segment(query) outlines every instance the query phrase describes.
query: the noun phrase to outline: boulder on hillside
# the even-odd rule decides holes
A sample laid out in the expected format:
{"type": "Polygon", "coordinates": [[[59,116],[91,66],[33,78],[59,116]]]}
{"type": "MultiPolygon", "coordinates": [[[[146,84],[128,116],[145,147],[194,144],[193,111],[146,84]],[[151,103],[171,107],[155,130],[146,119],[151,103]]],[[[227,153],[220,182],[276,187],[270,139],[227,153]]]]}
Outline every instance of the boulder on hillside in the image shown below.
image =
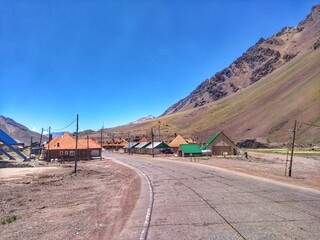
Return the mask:
{"type": "Polygon", "coordinates": [[[244,140],[243,140],[237,143],[236,146],[239,148],[267,148],[269,147],[265,144],[258,141],[256,140],[258,139],[246,139],[244,140]]]}

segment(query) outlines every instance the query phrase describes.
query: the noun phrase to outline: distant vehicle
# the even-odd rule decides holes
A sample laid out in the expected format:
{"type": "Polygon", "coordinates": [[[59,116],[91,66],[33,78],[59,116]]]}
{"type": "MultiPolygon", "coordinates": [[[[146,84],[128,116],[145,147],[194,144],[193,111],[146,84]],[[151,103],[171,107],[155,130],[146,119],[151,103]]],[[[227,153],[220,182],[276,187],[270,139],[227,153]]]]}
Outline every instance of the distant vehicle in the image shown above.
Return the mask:
{"type": "Polygon", "coordinates": [[[160,151],[163,153],[166,154],[173,154],[174,152],[170,149],[164,149],[160,151]]]}
{"type": "Polygon", "coordinates": [[[210,150],[201,150],[202,152],[202,156],[212,156],[212,151],[210,150]]]}

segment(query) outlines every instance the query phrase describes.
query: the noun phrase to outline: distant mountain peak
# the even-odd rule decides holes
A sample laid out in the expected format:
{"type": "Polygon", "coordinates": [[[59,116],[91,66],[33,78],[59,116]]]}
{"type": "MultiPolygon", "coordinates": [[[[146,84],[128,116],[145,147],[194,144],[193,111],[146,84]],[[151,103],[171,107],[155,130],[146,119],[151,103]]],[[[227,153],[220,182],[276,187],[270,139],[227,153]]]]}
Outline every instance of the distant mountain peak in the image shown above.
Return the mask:
{"type": "Polygon", "coordinates": [[[143,117],[135,121],[130,123],[131,124],[136,124],[150,120],[156,119],[155,118],[155,117],[151,115],[147,115],[149,116],[143,117]]]}

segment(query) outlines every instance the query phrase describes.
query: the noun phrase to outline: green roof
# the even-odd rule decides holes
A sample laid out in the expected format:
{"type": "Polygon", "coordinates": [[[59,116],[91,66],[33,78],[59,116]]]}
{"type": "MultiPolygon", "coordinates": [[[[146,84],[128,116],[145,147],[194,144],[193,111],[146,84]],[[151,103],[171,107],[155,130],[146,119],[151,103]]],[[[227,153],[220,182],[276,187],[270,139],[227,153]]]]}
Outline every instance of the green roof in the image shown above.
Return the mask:
{"type": "Polygon", "coordinates": [[[180,146],[184,153],[189,154],[201,154],[202,152],[198,145],[196,144],[181,144],[180,146]]]}
{"type": "Polygon", "coordinates": [[[209,145],[218,137],[221,132],[218,132],[212,136],[201,148],[201,150],[205,150],[208,146],[209,145]]]}

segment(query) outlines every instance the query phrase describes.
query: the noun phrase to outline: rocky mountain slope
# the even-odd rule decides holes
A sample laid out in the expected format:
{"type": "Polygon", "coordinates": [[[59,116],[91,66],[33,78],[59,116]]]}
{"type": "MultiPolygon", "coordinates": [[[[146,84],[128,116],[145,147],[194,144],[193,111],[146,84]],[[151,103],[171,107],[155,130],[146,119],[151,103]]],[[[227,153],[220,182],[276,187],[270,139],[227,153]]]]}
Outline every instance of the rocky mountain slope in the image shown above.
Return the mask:
{"type": "MultiPolygon", "coordinates": [[[[40,134],[36,132],[33,132],[23,125],[17,122],[10,118],[0,115],[0,129],[7,133],[8,134],[15,139],[25,143],[26,145],[30,145],[31,136],[33,137],[33,141],[40,141],[40,134]]],[[[43,136],[43,140],[47,140],[47,137],[43,136]]]]}
{"type": "Polygon", "coordinates": [[[320,47],[320,4],[313,7],[311,12],[304,21],[300,22],[297,27],[286,27],[274,35],[267,39],[262,38],[253,46],[248,49],[242,56],[237,59],[226,68],[211,77],[203,82],[192,92],[186,97],[167,109],[161,116],[168,115],[185,110],[202,106],[206,104],[220,99],[233,94],[259,81],[272,72],[310,49],[316,49],[320,47]]]}
{"type": "Polygon", "coordinates": [[[223,131],[235,141],[256,138],[265,143],[288,143],[290,139],[289,130],[293,128],[294,120],[298,120],[297,143],[303,145],[309,143],[320,144],[320,128],[314,126],[320,126],[320,6],[312,8],[312,13],[295,28],[285,28],[277,34],[266,40],[261,40],[227,68],[203,83],[189,96],[170,108],[164,116],[148,121],[132,125],[126,125],[104,130],[124,137],[129,134],[150,136],[150,129],[154,127],[154,133],[161,127],[161,139],[168,142],[173,139],[176,133],[181,135],[185,138],[191,138],[199,142],[205,141],[217,131],[223,131]],[[216,88],[221,88],[220,95],[216,88]]]}

